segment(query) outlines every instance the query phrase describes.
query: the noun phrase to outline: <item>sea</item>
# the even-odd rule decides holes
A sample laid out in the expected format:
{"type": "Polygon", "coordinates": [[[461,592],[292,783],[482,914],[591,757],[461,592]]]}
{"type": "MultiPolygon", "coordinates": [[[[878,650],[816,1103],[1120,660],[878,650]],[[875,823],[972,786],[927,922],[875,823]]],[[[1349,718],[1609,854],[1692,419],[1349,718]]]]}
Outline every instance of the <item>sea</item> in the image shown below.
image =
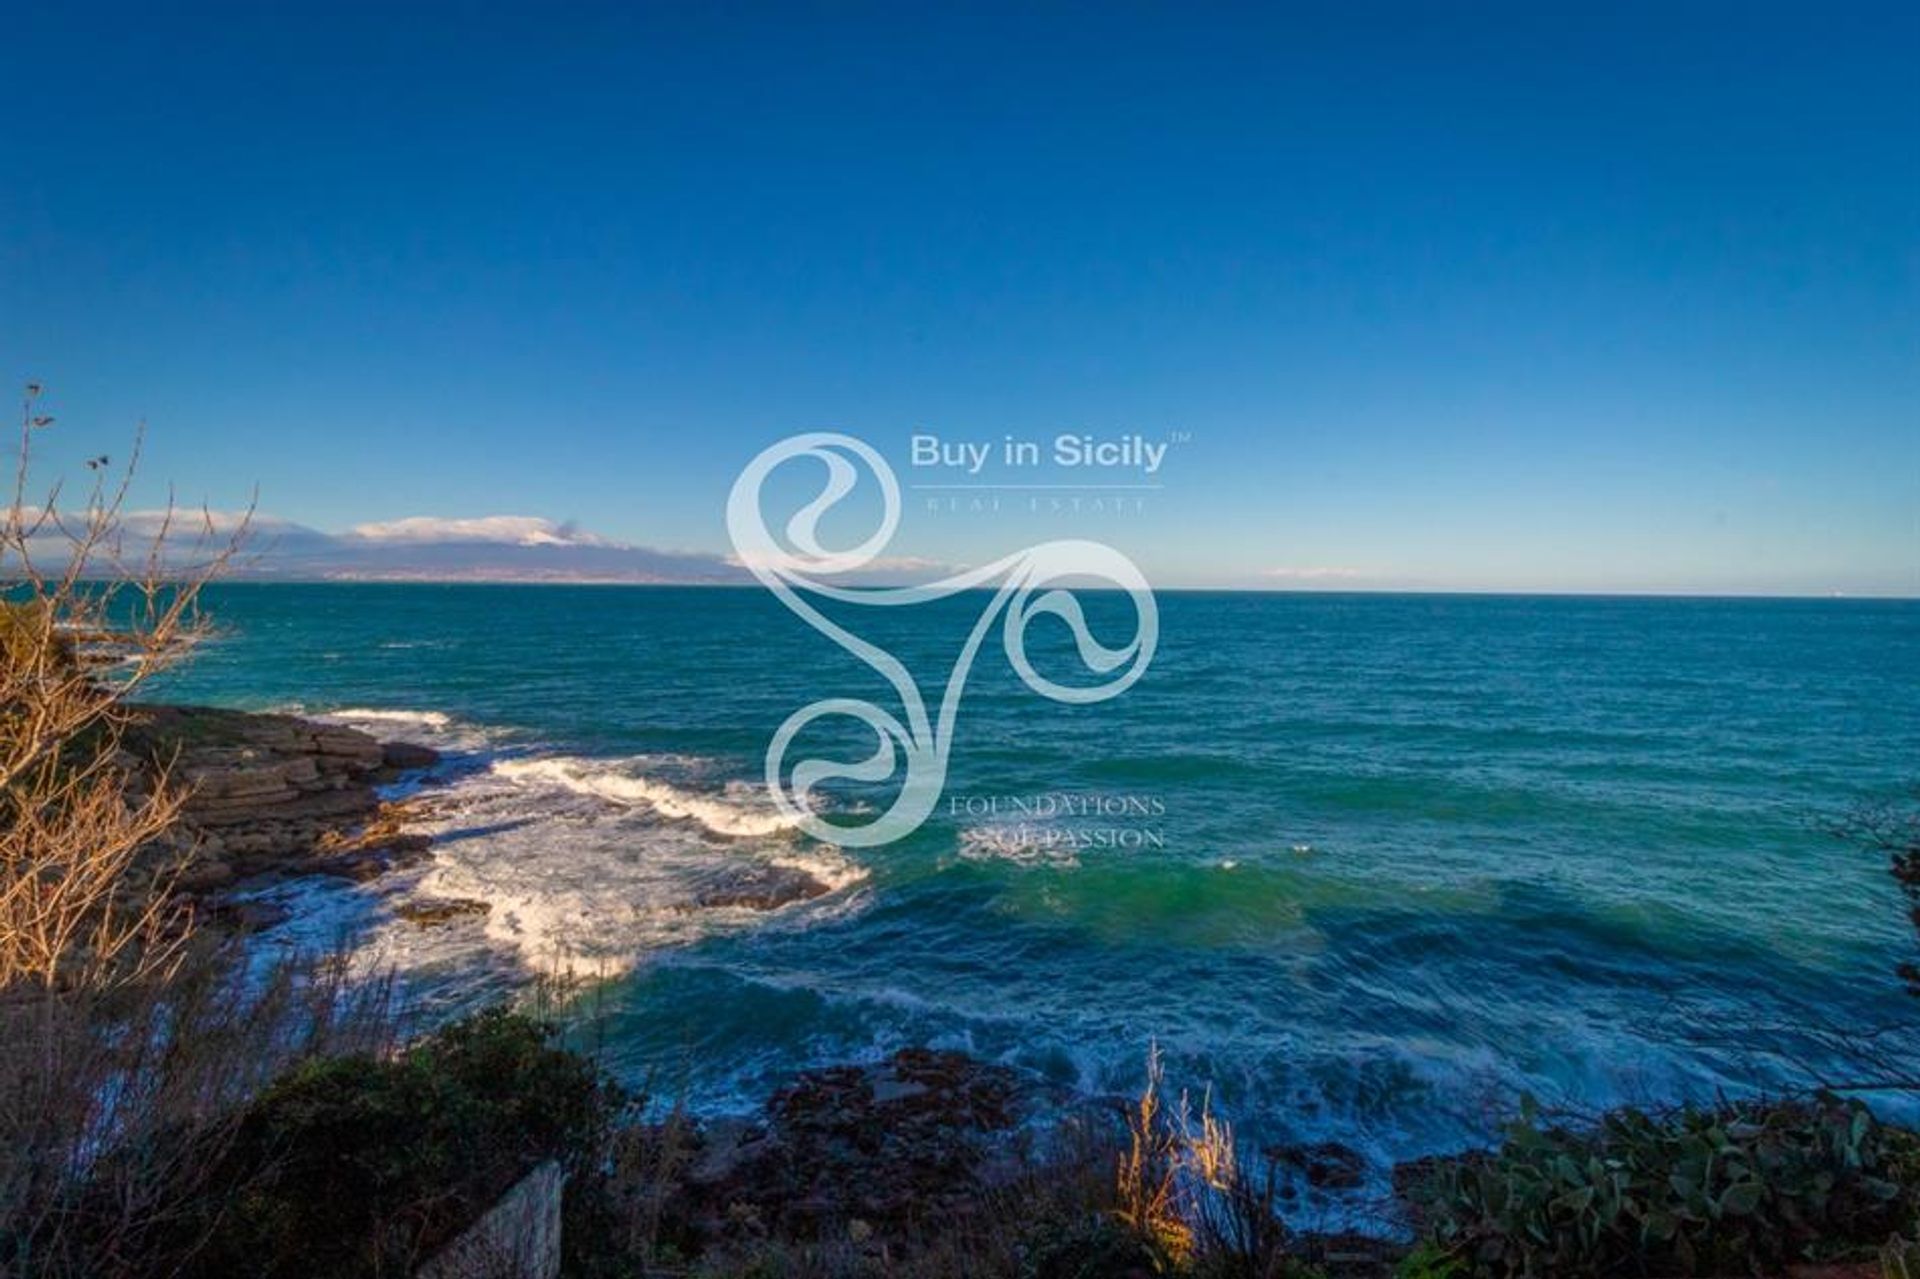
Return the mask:
{"type": "MultiPolygon", "coordinates": [[[[757,587],[228,583],[204,596],[215,633],[150,696],[327,717],[443,751],[439,768],[393,788],[436,839],[432,863],[366,884],[291,880],[250,890],[290,911],[256,946],[348,949],[442,1014],[566,981],[573,1024],[618,1075],[712,1114],[750,1110],[797,1071],[931,1044],[1017,1067],[1053,1098],[1100,1098],[1137,1092],[1155,1050],[1171,1087],[1203,1095],[1251,1142],[1341,1144],[1365,1157],[1376,1190],[1393,1162],[1489,1140],[1523,1094],[1570,1114],[1799,1086],[1846,1071],[1833,1043],[1858,1030],[1897,1048],[1920,1007],[1894,975],[1917,941],[1883,859],[1833,834],[1860,805],[1897,799],[1920,780],[1920,601],[1161,592],[1157,651],[1139,681],[1115,698],[1075,705],[1042,697],[1016,674],[1000,630],[990,629],[954,703],[941,798],[917,830],[879,847],[841,847],[771,800],[767,744],[789,716],[821,698],[858,699],[905,718],[898,689],[757,587]],[[484,900],[489,911],[426,929],[394,913],[409,900],[484,900]]],[[[988,593],[911,608],[849,611],[847,626],[894,657],[937,709],[988,593]]],[[[874,821],[891,800],[883,777],[816,791],[810,808],[828,827],[874,821]]],[[[844,715],[815,721],[788,755],[866,761],[874,730],[844,715]]],[[[1024,636],[1032,665],[1069,683],[1082,654],[1060,618],[1040,616],[1024,636]]],[[[1135,616],[1126,595],[1083,596],[1092,632],[1124,643],[1135,616]]]]}

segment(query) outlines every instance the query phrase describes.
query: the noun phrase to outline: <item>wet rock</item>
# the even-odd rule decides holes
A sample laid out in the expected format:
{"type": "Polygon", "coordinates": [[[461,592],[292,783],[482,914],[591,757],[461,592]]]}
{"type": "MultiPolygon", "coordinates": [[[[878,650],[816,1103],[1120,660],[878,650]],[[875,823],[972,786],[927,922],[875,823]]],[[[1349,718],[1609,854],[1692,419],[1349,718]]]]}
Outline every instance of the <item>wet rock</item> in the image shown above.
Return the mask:
{"type": "Polygon", "coordinates": [[[215,923],[238,932],[257,932],[276,926],[290,917],[291,911],[286,907],[276,903],[254,900],[222,902],[213,908],[212,918],[215,923]]]}
{"type": "Polygon", "coordinates": [[[295,868],[302,873],[315,873],[345,878],[358,882],[370,881],[395,869],[416,865],[430,857],[431,836],[416,834],[389,837],[367,843],[349,842],[324,846],[331,849],[322,855],[303,861],[295,868]]]}
{"type": "Polygon", "coordinates": [[[421,832],[393,832],[362,840],[355,845],[359,850],[379,853],[392,865],[409,865],[421,861],[432,845],[432,836],[421,832]]]}
{"type": "Polygon", "coordinates": [[[916,1081],[885,1077],[879,1077],[872,1082],[873,1102],[879,1108],[922,1095],[927,1091],[927,1085],[916,1081]]]}
{"type": "Polygon", "coordinates": [[[313,873],[349,880],[358,883],[365,883],[377,878],[388,870],[389,866],[377,856],[354,853],[324,858],[310,864],[307,868],[313,873]]]}
{"type": "Polygon", "coordinates": [[[415,743],[393,741],[382,744],[382,762],[385,769],[393,772],[416,771],[433,767],[440,762],[440,754],[431,748],[415,743]]]}
{"type": "Polygon", "coordinates": [[[483,900],[464,898],[420,898],[395,906],[394,913],[400,918],[424,927],[435,927],[451,923],[463,918],[488,915],[491,909],[491,904],[483,900]]]}
{"type": "Polygon", "coordinates": [[[802,869],[777,865],[746,868],[700,892],[695,900],[695,906],[702,909],[743,908],[764,911],[775,910],[787,905],[820,897],[831,891],[831,886],[802,869]]]}
{"type": "Polygon", "coordinates": [[[1365,1157],[1350,1147],[1338,1142],[1325,1142],[1283,1145],[1270,1148],[1268,1152],[1278,1163],[1299,1173],[1308,1185],[1318,1189],[1341,1190],[1357,1188],[1363,1184],[1367,1167],[1365,1157]]]}

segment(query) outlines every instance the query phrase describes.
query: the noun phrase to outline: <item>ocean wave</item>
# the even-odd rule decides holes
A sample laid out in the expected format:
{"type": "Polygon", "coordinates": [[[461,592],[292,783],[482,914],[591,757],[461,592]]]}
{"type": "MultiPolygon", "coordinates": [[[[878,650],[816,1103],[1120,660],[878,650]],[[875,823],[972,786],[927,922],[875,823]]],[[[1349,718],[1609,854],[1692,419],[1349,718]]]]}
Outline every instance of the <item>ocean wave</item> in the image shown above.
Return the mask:
{"type": "Polygon", "coordinates": [[[869,878],[869,870],[837,852],[820,851],[806,854],[793,853],[777,854],[767,859],[768,864],[804,873],[827,887],[830,892],[840,892],[869,878]]]}
{"type": "Polygon", "coordinates": [[[433,856],[425,865],[391,873],[370,885],[280,887],[290,910],[271,945],[311,945],[329,939],[350,943],[355,962],[431,992],[510,988],[534,974],[599,980],[623,973],[645,957],[719,933],[767,927],[799,928],[861,908],[859,896],[847,891],[867,878],[867,870],[832,847],[794,839],[792,820],[779,813],[760,786],[724,776],[723,762],[698,755],[668,753],[609,758],[542,753],[518,731],[427,708],[289,706],[290,712],[383,735],[397,732],[442,751],[447,760],[424,787],[406,791],[412,828],[434,837],[433,856]],[[483,901],[488,908],[430,928],[408,921],[400,910],[408,901],[483,901]]]}
{"type": "Polygon", "coordinates": [[[958,855],[962,860],[978,862],[998,861],[1027,866],[1041,866],[1060,869],[1075,869],[1081,864],[1075,845],[1059,831],[1040,823],[1025,822],[1021,823],[992,823],[962,828],[958,836],[958,855]]]}
{"type": "Polygon", "coordinates": [[[284,708],[290,713],[359,730],[379,738],[398,737],[437,749],[445,756],[460,757],[456,772],[491,758],[495,749],[521,735],[519,731],[495,725],[480,724],[444,710],[421,708],[365,707],[317,708],[297,704],[284,708]]]}
{"type": "Polygon", "coordinates": [[[664,818],[693,820],[712,833],[733,837],[762,837],[776,835],[797,828],[798,820],[778,811],[760,790],[735,781],[728,784],[721,796],[703,795],[630,771],[631,761],[625,766],[579,757],[563,756],[533,759],[496,761],[492,766],[493,773],[514,782],[543,784],[622,805],[645,805],[664,818]]]}
{"type": "MultiPolygon", "coordinates": [[[[831,846],[799,842],[787,836],[793,824],[776,811],[761,789],[736,779],[708,791],[690,788],[718,771],[719,761],[684,754],[606,759],[556,755],[528,758],[487,755],[487,767],[467,773],[430,795],[424,828],[436,838],[433,862],[395,890],[413,897],[480,899],[491,909],[464,930],[472,947],[513,958],[522,971],[592,979],[616,975],[646,956],[716,934],[771,926],[804,927],[854,907],[847,891],[867,877],[867,870],[831,846]],[[793,884],[800,875],[819,888],[793,884]]],[[[390,943],[444,958],[450,938],[408,936],[409,924],[385,929],[390,943]]]]}
{"type": "Polygon", "coordinates": [[[380,708],[361,708],[355,707],[327,711],[320,714],[320,718],[378,723],[407,723],[435,729],[447,729],[452,723],[454,717],[442,711],[380,708]]]}
{"type": "Polygon", "coordinates": [[[643,956],[715,935],[825,917],[868,872],[829,847],[769,854],[746,845],[721,845],[680,824],[636,823],[634,816],[594,817],[564,803],[552,806],[521,791],[473,797],[460,817],[478,836],[448,830],[436,848],[436,860],[411,890],[419,896],[479,899],[491,905],[481,928],[490,947],[516,955],[525,970],[602,978],[623,971],[643,956]],[[765,890],[767,867],[807,876],[824,890],[757,907],[735,902],[738,893],[765,890]]]}

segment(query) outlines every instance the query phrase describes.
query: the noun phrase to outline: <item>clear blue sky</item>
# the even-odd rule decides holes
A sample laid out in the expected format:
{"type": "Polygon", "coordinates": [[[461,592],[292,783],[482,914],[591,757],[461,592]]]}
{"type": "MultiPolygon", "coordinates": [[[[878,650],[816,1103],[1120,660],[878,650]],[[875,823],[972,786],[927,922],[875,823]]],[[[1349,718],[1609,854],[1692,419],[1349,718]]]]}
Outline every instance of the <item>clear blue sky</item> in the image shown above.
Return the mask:
{"type": "Polygon", "coordinates": [[[266,511],[326,529],[407,516],[541,515],[649,546],[720,550],[727,484],[754,451],[796,429],[839,428],[870,438],[904,468],[907,437],[1191,432],[1144,511],[1117,519],[907,517],[896,551],[973,562],[1038,536],[1101,536],[1135,556],[1158,583],[1920,593],[1920,6],[1903,5],[1088,7],[619,5],[501,9],[355,5],[206,9],[25,4],[7,9],[8,103],[0,115],[0,369],[51,385],[63,423],[54,461],[112,449],[137,418],[150,421],[149,484],[235,506],[257,482],[266,511]]]}

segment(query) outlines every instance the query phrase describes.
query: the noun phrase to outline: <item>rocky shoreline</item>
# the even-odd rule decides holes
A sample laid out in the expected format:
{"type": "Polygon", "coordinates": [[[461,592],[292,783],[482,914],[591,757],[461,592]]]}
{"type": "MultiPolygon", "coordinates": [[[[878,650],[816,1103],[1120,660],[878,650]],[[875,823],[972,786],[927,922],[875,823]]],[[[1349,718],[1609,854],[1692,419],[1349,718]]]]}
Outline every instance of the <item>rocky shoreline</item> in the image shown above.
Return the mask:
{"type": "MultiPolygon", "coordinates": [[[[673,1242],[689,1254],[722,1259],[747,1256],[772,1239],[827,1242],[849,1250],[876,1268],[929,1221],[948,1232],[990,1231],[1011,1200],[1032,1196],[1054,1178],[1109,1178],[1126,1138],[1132,1099],[1075,1095],[1015,1070],[958,1052],[910,1046],[877,1061],[807,1069],[772,1094],[756,1114],[689,1125],[677,1134],[668,1131],[677,1121],[635,1129],[633,1141],[678,1149],[668,1161],[681,1169],[664,1210],[679,1226],[673,1242]]],[[[1358,1153],[1336,1143],[1271,1148],[1280,1207],[1297,1208],[1308,1189],[1337,1192],[1358,1189],[1358,1153]]],[[[1387,1239],[1348,1232],[1293,1235],[1295,1252],[1328,1276],[1380,1277],[1405,1249],[1387,1239]]],[[[1089,1269],[1057,1259],[1038,1262],[1038,1274],[1145,1274],[1144,1268],[1089,1269]]]]}
{"type": "Polygon", "coordinates": [[[407,828],[407,807],[383,800],[379,788],[433,768],[441,758],[431,747],[404,741],[382,741],[357,729],[285,715],[193,706],[137,705],[121,746],[135,792],[149,789],[160,774],[186,791],[179,838],[169,853],[179,864],[175,888],[217,908],[224,891],[244,880],[264,875],[331,875],[362,881],[430,856],[431,836],[407,828]]]}
{"type": "MultiPolygon", "coordinates": [[[[430,815],[418,801],[383,799],[383,788],[405,781],[444,782],[439,751],[419,742],[378,738],[355,727],[285,714],[199,706],[138,705],[123,742],[124,764],[136,792],[145,792],[162,773],[186,792],[179,838],[159,853],[137,888],[144,891],[163,864],[175,868],[174,888],[201,903],[203,917],[255,926],[271,922],[257,902],[236,903],[228,899],[242,884],[265,877],[330,876],[361,882],[432,859],[433,836],[422,829],[430,815]]],[[[796,866],[742,864],[716,876],[676,909],[773,911],[828,895],[834,886],[796,866]]],[[[426,928],[487,916],[490,903],[470,897],[413,897],[393,904],[393,915],[426,928]]]]}

